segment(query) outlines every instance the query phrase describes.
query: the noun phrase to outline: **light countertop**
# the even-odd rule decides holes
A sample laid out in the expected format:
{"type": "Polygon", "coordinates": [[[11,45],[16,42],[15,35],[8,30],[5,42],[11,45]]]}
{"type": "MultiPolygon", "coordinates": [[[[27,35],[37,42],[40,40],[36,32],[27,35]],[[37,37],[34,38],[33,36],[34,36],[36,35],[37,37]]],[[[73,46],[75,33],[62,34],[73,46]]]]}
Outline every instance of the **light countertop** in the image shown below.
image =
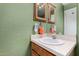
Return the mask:
{"type": "Polygon", "coordinates": [[[31,41],[35,43],[45,49],[49,51],[57,56],[69,56],[71,52],[72,52],[75,47],[76,43],[76,39],[75,36],[71,36],[61,35],[57,35],[57,37],[62,39],[64,42],[64,44],[60,45],[48,45],[43,43],[38,40],[38,38],[39,38],[37,34],[35,35],[31,35],[31,41]]]}

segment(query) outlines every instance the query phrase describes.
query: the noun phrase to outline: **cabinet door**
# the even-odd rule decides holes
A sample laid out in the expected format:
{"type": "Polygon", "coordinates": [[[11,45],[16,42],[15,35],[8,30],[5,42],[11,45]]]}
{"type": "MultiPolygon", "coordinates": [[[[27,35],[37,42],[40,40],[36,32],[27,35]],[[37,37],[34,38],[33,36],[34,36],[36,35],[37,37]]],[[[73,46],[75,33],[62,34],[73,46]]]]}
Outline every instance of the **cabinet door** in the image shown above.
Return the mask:
{"type": "Polygon", "coordinates": [[[54,54],[48,51],[43,48],[32,42],[32,48],[38,55],[43,56],[56,56],[54,54]]]}
{"type": "Polygon", "coordinates": [[[33,49],[32,51],[32,56],[39,56],[33,49]]]}

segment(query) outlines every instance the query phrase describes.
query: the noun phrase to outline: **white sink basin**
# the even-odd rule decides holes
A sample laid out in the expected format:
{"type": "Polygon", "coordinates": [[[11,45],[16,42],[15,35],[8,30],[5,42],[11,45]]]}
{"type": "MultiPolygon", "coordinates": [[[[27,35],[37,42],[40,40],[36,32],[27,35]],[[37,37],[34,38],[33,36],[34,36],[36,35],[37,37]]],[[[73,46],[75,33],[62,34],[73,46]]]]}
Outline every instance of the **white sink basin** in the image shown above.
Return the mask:
{"type": "Polygon", "coordinates": [[[54,39],[50,37],[42,37],[44,38],[40,38],[39,41],[43,43],[48,44],[57,45],[64,44],[64,41],[60,39],[54,39]]]}

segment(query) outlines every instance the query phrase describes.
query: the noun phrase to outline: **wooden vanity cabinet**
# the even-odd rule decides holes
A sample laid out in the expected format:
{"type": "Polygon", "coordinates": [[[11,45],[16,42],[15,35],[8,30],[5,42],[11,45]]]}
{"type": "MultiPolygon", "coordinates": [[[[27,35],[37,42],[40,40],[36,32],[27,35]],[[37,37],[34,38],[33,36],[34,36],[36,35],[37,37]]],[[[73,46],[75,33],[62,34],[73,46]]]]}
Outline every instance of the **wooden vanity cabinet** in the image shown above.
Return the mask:
{"type": "Polygon", "coordinates": [[[48,51],[43,48],[32,42],[31,41],[32,49],[32,56],[56,56],[54,54],[48,51]]]}

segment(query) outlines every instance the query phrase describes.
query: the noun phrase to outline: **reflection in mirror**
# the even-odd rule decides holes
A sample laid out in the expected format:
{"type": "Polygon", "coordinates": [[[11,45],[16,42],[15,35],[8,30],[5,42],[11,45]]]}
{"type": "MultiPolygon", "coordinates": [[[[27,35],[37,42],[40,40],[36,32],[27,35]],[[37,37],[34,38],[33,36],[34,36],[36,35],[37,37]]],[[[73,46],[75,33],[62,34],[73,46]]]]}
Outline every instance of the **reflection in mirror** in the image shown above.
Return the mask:
{"type": "Polygon", "coordinates": [[[54,25],[55,21],[55,8],[56,8],[53,4],[49,3],[48,2],[49,13],[49,17],[48,21],[49,23],[53,23],[54,25]]]}
{"type": "Polygon", "coordinates": [[[45,16],[45,11],[44,4],[42,3],[40,3],[38,9],[38,17],[44,18],[45,16]]]}
{"type": "Polygon", "coordinates": [[[46,22],[45,11],[45,3],[35,3],[34,6],[34,17],[36,20],[46,22]]]}

